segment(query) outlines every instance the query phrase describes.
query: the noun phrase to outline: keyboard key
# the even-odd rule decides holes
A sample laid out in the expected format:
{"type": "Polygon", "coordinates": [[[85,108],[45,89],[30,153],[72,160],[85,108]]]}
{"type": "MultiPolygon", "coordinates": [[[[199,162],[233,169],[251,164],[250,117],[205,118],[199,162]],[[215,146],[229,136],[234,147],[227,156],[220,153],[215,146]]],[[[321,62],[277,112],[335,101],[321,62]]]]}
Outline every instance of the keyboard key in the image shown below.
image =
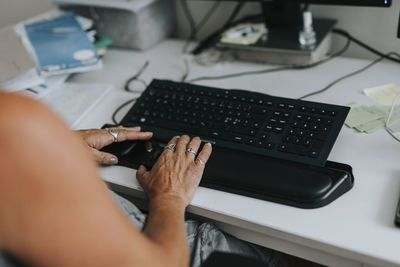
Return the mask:
{"type": "Polygon", "coordinates": [[[284,132],[283,131],[283,127],[274,127],[273,130],[273,132],[280,133],[284,132]]]}
{"type": "Polygon", "coordinates": [[[268,134],[262,134],[260,137],[260,139],[265,141],[269,139],[270,137],[270,135],[268,134]]]}
{"type": "Polygon", "coordinates": [[[256,142],[254,138],[245,138],[245,144],[250,145],[254,145],[255,143],[256,142]]]}
{"type": "Polygon", "coordinates": [[[314,149],[312,151],[311,149],[308,153],[308,156],[314,158],[315,158],[319,155],[319,151],[314,149]]]}
{"type": "Polygon", "coordinates": [[[263,107],[253,106],[250,111],[255,113],[262,114],[268,114],[269,109],[268,111],[268,109],[263,107]]]}
{"type": "Polygon", "coordinates": [[[275,143],[269,142],[265,144],[265,148],[270,150],[274,149],[275,145],[275,143]]]}
{"type": "Polygon", "coordinates": [[[231,141],[239,143],[242,143],[244,139],[243,136],[239,135],[232,134],[232,133],[225,132],[220,135],[221,139],[228,140],[226,141],[231,141]]]}
{"type": "Polygon", "coordinates": [[[263,141],[259,140],[258,139],[255,143],[256,146],[260,148],[265,148],[266,147],[266,143],[263,141]]]}
{"type": "Polygon", "coordinates": [[[268,131],[272,131],[274,127],[273,125],[269,124],[268,123],[265,127],[265,130],[268,131]]]}
{"type": "Polygon", "coordinates": [[[251,129],[244,127],[234,127],[230,128],[231,131],[237,133],[249,136],[255,136],[257,132],[255,129],[251,129]]]}
{"type": "Polygon", "coordinates": [[[302,145],[306,147],[310,146],[311,144],[311,140],[306,138],[304,138],[302,142],[302,145]]]}

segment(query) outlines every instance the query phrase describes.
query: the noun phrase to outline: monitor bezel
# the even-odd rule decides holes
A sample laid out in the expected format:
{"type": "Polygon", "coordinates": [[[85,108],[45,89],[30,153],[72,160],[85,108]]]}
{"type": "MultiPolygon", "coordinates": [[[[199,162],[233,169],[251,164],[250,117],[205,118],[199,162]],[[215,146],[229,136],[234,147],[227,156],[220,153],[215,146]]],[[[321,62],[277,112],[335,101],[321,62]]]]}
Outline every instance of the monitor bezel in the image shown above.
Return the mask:
{"type": "MultiPolygon", "coordinates": [[[[390,7],[392,3],[392,0],[284,0],[288,2],[299,3],[304,3],[320,5],[336,5],[353,6],[386,7],[390,7]]],[[[264,3],[275,1],[273,0],[217,0],[220,1],[227,1],[236,2],[240,1],[245,2],[266,2],[264,3]]],[[[208,1],[216,1],[214,0],[205,0],[208,1]]]]}

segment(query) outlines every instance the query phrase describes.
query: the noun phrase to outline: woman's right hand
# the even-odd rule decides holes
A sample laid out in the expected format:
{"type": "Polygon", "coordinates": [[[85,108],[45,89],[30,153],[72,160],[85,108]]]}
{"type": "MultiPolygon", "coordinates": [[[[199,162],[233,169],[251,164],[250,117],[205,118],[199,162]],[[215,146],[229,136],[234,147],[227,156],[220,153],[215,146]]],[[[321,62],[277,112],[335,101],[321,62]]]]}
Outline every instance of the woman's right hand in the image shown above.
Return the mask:
{"type": "Polygon", "coordinates": [[[175,137],[170,141],[157,161],[149,172],[144,166],[140,166],[137,172],[137,178],[149,198],[150,202],[160,199],[161,201],[166,198],[179,199],[185,207],[191,202],[202,177],[205,166],[212,152],[212,147],[210,143],[205,144],[200,152],[196,156],[195,154],[199,149],[201,142],[200,138],[196,137],[191,140],[189,136],[185,135],[175,137]],[[194,151],[190,153],[188,150],[194,151]]]}

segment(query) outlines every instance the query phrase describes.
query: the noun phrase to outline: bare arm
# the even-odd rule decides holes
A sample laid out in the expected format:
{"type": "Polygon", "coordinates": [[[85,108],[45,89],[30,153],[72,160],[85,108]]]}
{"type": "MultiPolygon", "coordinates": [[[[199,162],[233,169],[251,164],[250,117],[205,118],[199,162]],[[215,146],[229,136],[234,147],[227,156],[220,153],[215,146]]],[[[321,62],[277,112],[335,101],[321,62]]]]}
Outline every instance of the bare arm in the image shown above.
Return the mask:
{"type": "Polygon", "coordinates": [[[186,266],[189,262],[189,254],[184,225],[184,209],[189,204],[193,197],[204,170],[205,163],[208,159],[211,153],[211,145],[207,143],[198,155],[198,161],[194,154],[187,151],[188,147],[198,151],[201,141],[198,137],[191,139],[187,136],[173,138],[168,145],[176,145],[176,149],[165,149],[162,155],[149,173],[142,165],[138,170],[137,177],[148,196],[150,201],[150,212],[147,224],[145,230],[145,234],[150,238],[160,244],[164,244],[169,250],[171,255],[181,256],[182,261],[180,266],[186,266]],[[160,217],[166,218],[160,221],[160,217]]]}
{"type": "MultiPolygon", "coordinates": [[[[97,166],[77,135],[72,133],[59,119],[37,102],[21,97],[0,92],[0,146],[3,153],[0,153],[0,246],[19,258],[35,265],[46,266],[182,266],[187,265],[188,253],[184,243],[183,212],[188,202],[183,200],[181,205],[162,197],[150,197],[150,218],[144,234],[134,228],[112,199],[99,176],[97,166]],[[171,248],[174,244],[179,249],[171,248]]],[[[185,191],[195,191],[194,187],[185,191]]],[[[189,168],[186,164],[180,168],[189,168]]],[[[142,174],[147,173],[142,167],[142,174]]]]}

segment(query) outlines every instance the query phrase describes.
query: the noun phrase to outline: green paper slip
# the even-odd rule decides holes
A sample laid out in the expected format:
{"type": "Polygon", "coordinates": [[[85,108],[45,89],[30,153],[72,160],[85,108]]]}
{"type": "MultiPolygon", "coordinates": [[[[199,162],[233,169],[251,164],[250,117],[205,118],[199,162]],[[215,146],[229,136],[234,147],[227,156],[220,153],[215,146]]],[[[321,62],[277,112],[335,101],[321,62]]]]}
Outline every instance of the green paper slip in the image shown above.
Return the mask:
{"type": "Polygon", "coordinates": [[[374,109],[370,109],[366,106],[352,103],[348,105],[352,108],[351,109],[346,119],[345,124],[349,127],[353,128],[359,125],[362,125],[367,123],[373,121],[380,119],[383,117],[382,113],[374,109]]]}
{"type": "Polygon", "coordinates": [[[385,120],[381,119],[377,119],[379,120],[372,121],[365,124],[358,125],[354,128],[358,131],[361,132],[369,133],[372,133],[380,129],[384,128],[385,124],[385,120]]]}

